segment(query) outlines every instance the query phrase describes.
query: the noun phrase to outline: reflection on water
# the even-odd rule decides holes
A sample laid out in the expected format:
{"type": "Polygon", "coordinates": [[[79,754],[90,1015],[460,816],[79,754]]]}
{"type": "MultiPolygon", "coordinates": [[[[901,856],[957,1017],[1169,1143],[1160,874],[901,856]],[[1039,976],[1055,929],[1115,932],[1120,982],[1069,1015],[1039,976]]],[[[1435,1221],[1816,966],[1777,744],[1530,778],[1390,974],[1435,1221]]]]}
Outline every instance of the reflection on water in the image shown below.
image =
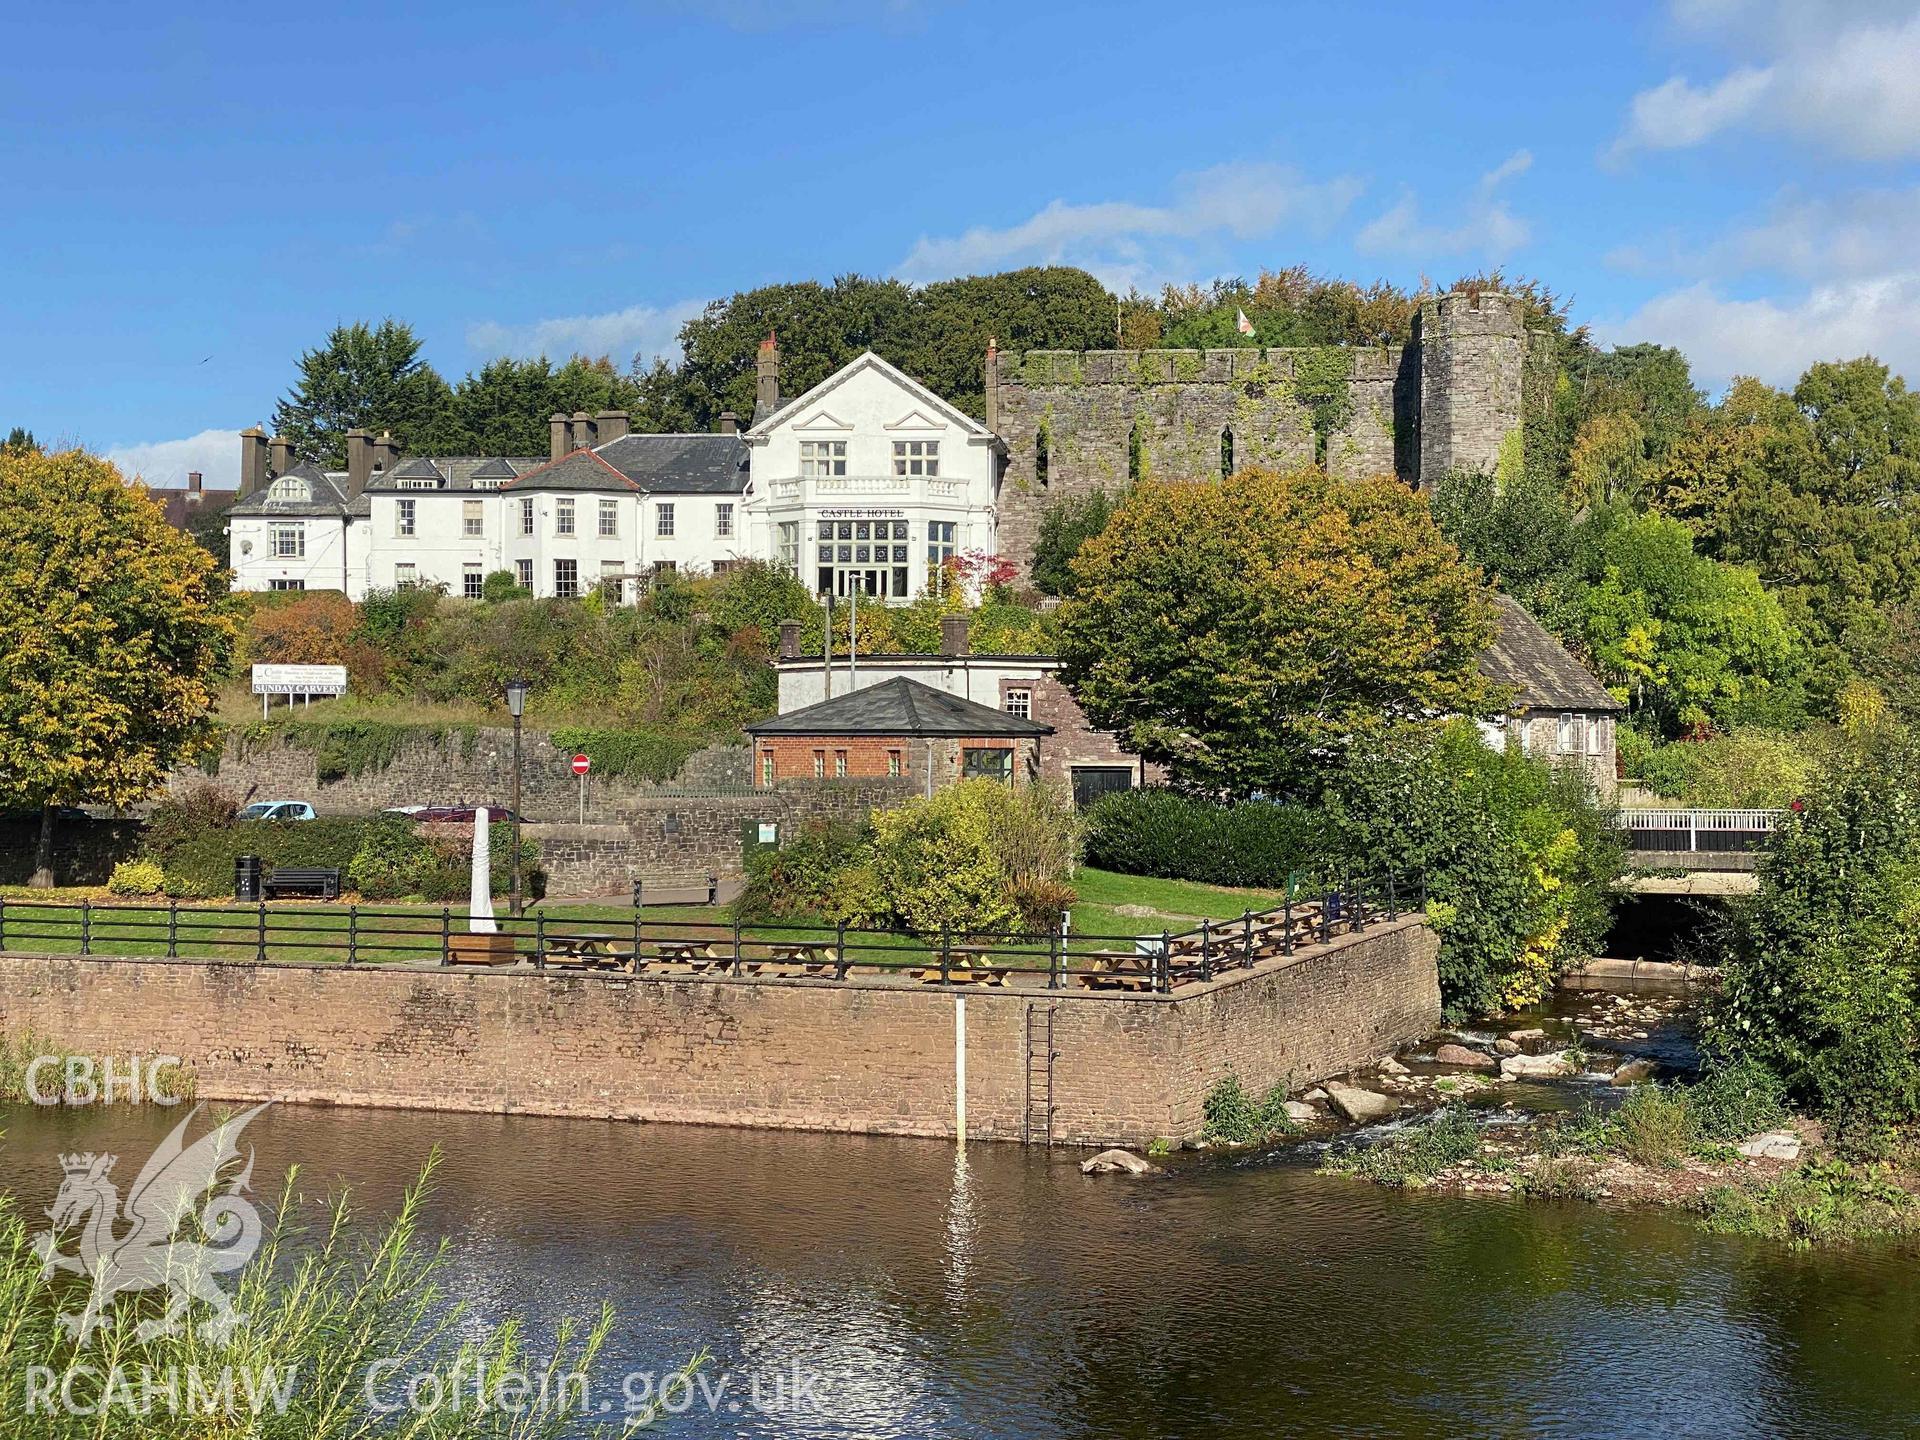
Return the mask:
{"type": "MultiPolygon", "coordinates": [[[[249,1127],[261,1182],[297,1162],[308,1197],[350,1184],[365,1210],[388,1210],[432,1146],[446,1155],[430,1223],[454,1242],[449,1286],[487,1318],[523,1312],[539,1327],[612,1301],[623,1319],[612,1363],[619,1369],[665,1370],[703,1344],[734,1375],[820,1371],[827,1405],[813,1416],[682,1415],[666,1433],[689,1435],[1104,1437],[1324,1435],[1891,1435],[1920,1433],[1920,1315],[1911,1250],[1808,1256],[1701,1233],[1675,1217],[1586,1206],[1403,1195],[1278,1164],[1205,1167],[1147,1180],[1079,1175],[1079,1152],[913,1141],[506,1117],[275,1107],[249,1127]]],[[[57,1151],[85,1148],[143,1155],[179,1112],[8,1112],[0,1177],[37,1215],[58,1185],[57,1151]]]]}

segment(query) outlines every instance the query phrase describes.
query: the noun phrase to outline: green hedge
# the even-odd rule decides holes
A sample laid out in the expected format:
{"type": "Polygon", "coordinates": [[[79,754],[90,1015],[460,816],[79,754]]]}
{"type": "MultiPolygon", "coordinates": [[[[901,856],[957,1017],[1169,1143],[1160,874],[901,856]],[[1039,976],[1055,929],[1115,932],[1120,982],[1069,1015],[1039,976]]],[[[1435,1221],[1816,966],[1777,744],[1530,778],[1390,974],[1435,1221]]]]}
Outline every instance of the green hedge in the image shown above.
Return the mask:
{"type": "Polygon", "coordinates": [[[1241,887],[1278,888],[1293,876],[1310,874],[1329,852],[1324,823],[1316,813],[1262,800],[1224,805],[1163,788],[1146,788],[1112,793],[1093,805],[1086,818],[1085,861],[1092,866],[1117,872],[1241,887]]]}
{"type": "MultiPolygon", "coordinates": [[[[440,901],[466,899],[470,884],[470,851],[448,832],[436,832],[397,816],[363,819],[328,818],[298,823],[252,823],[212,828],[180,840],[154,856],[162,865],[166,893],[179,898],[216,898],[232,895],[236,859],[243,854],[259,855],[268,870],[279,867],[325,867],[341,869],[345,887],[372,901],[415,897],[440,901]]],[[[490,827],[492,880],[495,893],[504,893],[510,886],[510,826],[502,823],[490,827]]],[[[528,894],[539,896],[544,879],[534,867],[538,847],[523,839],[522,874],[528,894]]]]}

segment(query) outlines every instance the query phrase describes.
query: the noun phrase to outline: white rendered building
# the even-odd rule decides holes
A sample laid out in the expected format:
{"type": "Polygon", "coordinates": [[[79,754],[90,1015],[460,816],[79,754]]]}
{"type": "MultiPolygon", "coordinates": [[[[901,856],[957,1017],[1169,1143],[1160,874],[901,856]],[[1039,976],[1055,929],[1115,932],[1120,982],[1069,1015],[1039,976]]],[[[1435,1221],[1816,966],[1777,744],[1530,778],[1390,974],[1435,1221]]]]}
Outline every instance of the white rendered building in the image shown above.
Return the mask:
{"type": "Polygon", "coordinates": [[[287,444],[254,429],[243,434],[241,498],[226,512],[236,589],[336,589],[358,601],[372,590],[419,584],[478,599],[487,575],[504,570],[539,597],[572,598],[596,588],[630,603],[659,573],[709,573],[749,557],[787,566],[817,593],[904,602],[938,576],[947,560],[994,551],[996,502],[1004,449],[988,429],[869,351],[797,399],[780,403],[777,352],[770,336],[759,359],[757,422],[742,435],[726,415],[717,434],[630,434],[625,412],[552,416],[549,457],[417,457],[401,462],[391,440],[350,431],[346,472],[292,463],[287,444]]]}
{"type": "Polygon", "coordinates": [[[758,419],[745,435],[752,452],[748,539],[753,553],[789,567],[817,594],[872,596],[901,604],[925,587],[946,561],[971,553],[990,554],[994,551],[997,492],[1004,449],[992,431],[869,351],[802,395],[780,405],[777,392],[777,353],[769,340],[762,347],[758,419]]]}

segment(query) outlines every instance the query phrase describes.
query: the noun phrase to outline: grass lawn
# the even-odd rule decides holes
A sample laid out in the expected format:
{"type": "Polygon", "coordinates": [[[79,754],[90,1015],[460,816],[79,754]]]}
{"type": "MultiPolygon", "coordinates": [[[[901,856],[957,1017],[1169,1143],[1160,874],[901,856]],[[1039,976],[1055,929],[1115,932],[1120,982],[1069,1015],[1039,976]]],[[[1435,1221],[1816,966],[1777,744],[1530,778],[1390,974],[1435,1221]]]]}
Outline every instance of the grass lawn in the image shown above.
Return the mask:
{"type": "MultiPolygon", "coordinates": [[[[248,960],[260,955],[262,918],[256,907],[183,903],[170,914],[165,903],[118,902],[93,891],[26,892],[11,888],[0,894],[0,949],[48,953],[248,960]]],[[[282,901],[265,907],[264,932],[269,960],[292,962],[345,962],[350,954],[367,964],[436,960],[443,950],[443,933],[466,930],[464,905],[348,905],[282,901]]],[[[1282,903],[1279,893],[1124,875],[1084,867],[1075,879],[1080,898],[1073,911],[1072,941],[1091,949],[1140,936],[1193,929],[1202,918],[1225,920],[1282,903]]],[[[633,909],[611,904],[538,904],[517,922],[506,919],[504,900],[495,900],[498,923],[529,954],[539,941],[571,935],[598,935],[624,948],[634,937],[633,909]]],[[[647,906],[642,918],[643,950],[673,939],[731,942],[733,917],[729,906],[647,906]]],[[[937,963],[938,946],[907,935],[849,931],[847,957],[855,964],[898,966],[937,963]]],[[[757,947],[784,941],[835,942],[832,925],[753,925],[741,930],[743,942],[757,947]]],[[[1048,945],[995,942],[995,948],[1045,955],[1048,945]]]]}

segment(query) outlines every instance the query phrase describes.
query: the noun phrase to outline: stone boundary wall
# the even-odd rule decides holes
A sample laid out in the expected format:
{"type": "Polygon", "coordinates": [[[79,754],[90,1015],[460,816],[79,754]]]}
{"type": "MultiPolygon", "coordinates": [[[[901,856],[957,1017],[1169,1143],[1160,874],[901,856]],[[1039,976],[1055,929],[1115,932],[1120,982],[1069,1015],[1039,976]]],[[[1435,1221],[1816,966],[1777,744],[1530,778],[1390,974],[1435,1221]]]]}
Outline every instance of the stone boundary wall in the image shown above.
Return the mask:
{"type": "Polygon", "coordinates": [[[1136,1144],[1199,1133],[1205,1092],[1231,1070],[1255,1092],[1277,1082],[1301,1087],[1361,1066],[1430,1033],[1440,1020],[1435,935],[1414,915],[1169,997],[1016,989],[957,994],[896,980],[813,981],[331,967],[0,955],[0,1025],[13,1034],[29,1029],[78,1054],[176,1054],[192,1067],[200,1099],[288,1101],[952,1137],[956,1128],[956,1009],[965,1004],[968,1137],[1017,1141],[1022,1136],[1028,1010],[1054,1007],[1056,1141],[1136,1144]]]}
{"type": "MultiPolygon", "coordinates": [[[[230,735],[215,773],[185,766],[168,778],[170,792],[209,782],[229,791],[243,803],[257,799],[306,799],[323,814],[364,814],[406,804],[506,805],[510,799],[513,749],[511,728],[482,727],[469,733],[450,727],[406,742],[386,767],[322,782],[315,751],[276,735],[261,741],[230,735]]],[[[617,818],[656,798],[689,792],[742,790],[751,785],[750,753],[743,744],[715,744],[690,756],[671,782],[657,783],[601,773],[589,776],[588,820],[596,822],[617,818]]],[[[546,731],[526,730],[522,739],[522,814],[529,819],[560,821],[578,818],[578,782],[570,770],[571,751],[556,746],[546,731]]]]}
{"type": "Polygon", "coordinates": [[[893,807],[921,791],[913,781],[878,779],[817,782],[803,781],[745,793],[634,798],[625,805],[625,819],[605,824],[528,823],[521,832],[540,846],[539,868],[546,874],[546,894],[551,897],[626,896],[635,878],[651,882],[695,881],[711,874],[725,881],[744,874],[745,843],[749,830],[757,838],[759,825],[773,824],[782,843],[803,825],[816,821],[863,819],[871,810],[893,807]]]}

